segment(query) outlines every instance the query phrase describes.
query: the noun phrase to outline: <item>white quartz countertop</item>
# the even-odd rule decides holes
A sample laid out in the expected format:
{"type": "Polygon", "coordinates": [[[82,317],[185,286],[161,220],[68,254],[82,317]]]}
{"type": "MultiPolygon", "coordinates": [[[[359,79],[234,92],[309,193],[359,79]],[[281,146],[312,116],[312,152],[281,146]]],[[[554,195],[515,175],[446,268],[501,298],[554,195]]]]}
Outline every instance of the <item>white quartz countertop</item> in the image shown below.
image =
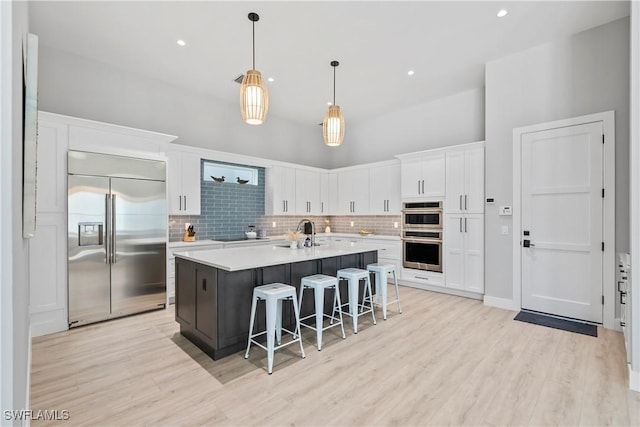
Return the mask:
{"type": "MultiPolygon", "coordinates": [[[[262,239],[249,239],[231,242],[227,242],[212,240],[197,240],[194,242],[186,242],[180,241],[170,242],[168,245],[169,248],[185,248],[187,251],[189,247],[204,246],[217,246],[231,243],[234,245],[240,245],[244,243],[249,244],[263,244],[268,245],[267,241],[280,241],[284,239],[284,235],[272,235],[262,239]]],[[[369,235],[362,235],[358,233],[317,233],[316,238],[323,237],[364,239],[399,241],[400,240],[400,236],[382,235],[373,234],[369,235]]]]}
{"type": "Polygon", "coordinates": [[[331,242],[310,248],[292,249],[287,245],[279,243],[278,244],[231,248],[187,251],[176,252],[174,256],[229,271],[236,271],[268,266],[292,263],[372,251],[382,249],[381,245],[373,243],[358,242],[354,243],[348,242],[331,242]]]}

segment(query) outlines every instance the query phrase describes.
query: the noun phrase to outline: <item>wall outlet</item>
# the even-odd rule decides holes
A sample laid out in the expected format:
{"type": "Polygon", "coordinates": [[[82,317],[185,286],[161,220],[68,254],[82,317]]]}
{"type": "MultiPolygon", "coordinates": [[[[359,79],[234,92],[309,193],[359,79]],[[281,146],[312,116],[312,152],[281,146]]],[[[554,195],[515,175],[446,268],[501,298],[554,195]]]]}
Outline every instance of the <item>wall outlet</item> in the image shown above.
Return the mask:
{"type": "Polygon", "coordinates": [[[512,214],[512,207],[510,206],[500,206],[499,211],[499,215],[502,216],[511,216],[512,214]]]}
{"type": "Polygon", "coordinates": [[[354,221],[351,221],[350,224],[351,227],[354,227],[354,221]]]}
{"type": "Polygon", "coordinates": [[[191,224],[189,223],[185,223],[184,228],[186,230],[188,229],[191,224]]]}
{"type": "Polygon", "coordinates": [[[277,225],[275,221],[273,221],[272,224],[272,228],[276,228],[277,225]]]}
{"type": "Polygon", "coordinates": [[[399,225],[397,221],[393,223],[393,227],[397,229],[399,226],[399,225]]]}
{"type": "Polygon", "coordinates": [[[504,235],[508,235],[509,233],[509,226],[507,225],[503,225],[501,228],[501,234],[504,235]]]}

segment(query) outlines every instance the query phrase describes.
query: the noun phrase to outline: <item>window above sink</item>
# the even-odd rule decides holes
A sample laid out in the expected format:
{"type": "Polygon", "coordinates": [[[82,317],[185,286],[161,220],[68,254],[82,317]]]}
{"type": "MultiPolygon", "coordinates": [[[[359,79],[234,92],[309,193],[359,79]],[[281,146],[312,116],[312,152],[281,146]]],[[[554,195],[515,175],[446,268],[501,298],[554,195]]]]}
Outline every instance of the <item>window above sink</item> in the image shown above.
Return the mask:
{"type": "Polygon", "coordinates": [[[203,168],[202,181],[212,181],[220,183],[228,183],[246,185],[258,185],[258,169],[252,167],[221,163],[205,160],[203,163],[203,168]]]}

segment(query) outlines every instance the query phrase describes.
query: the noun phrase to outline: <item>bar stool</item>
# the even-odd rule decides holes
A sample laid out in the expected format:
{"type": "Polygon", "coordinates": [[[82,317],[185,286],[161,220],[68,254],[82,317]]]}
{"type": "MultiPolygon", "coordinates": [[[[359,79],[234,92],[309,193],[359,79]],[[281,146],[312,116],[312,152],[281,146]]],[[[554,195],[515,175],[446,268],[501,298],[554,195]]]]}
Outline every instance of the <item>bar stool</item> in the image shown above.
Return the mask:
{"type": "Polygon", "coordinates": [[[367,264],[367,270],[375,274],[376,276],[376,303],[382,305],[383,319],[387,320],[387,305],[397,302],[399,313],[402,313],[400,301],[398,284],[396,275],[395,266],[392,264],[377,263],[367,264]],[[396,300],[387,302],[387,288],[388,274],[392,272],[395,288],[396,300]],[[382,302],[379,301],[381,296],[382,302]]]}
{"type": "Polygon", "coordinates": [[[251,310],[248,344],[244,359],[248,359],[251,342],[267,351],[268,367],[268,373],[272,374],[274,351],[295,342],[299,342],[302,358],[306,357],[302,345],[302,341],[300,335],[300,319],[298,307],[296,303],[296,288],[292,286],[280,283],[274,283],[256,287],[253,291],[253,300],[251,310]],[[293,304],[296,322],[295,325],[295,332],[290,331],[282,328],[282,300],[291,300],[293,304]],[[257,304],[258,300],[265,300],[266,308],[266,330],[253,335],[253,330],[257,304]],[[281,344],[282,332],[283,329],[288,333],[292,335],[293,339],[285,344],[281,344]],[[267,335],[267,345],[266,347],[259,343],[254,338],[265,334],[267,335]],[[277,340],[277,346],[274,345],[274,334],[277,340]]]}
{"type": "Polygon", "coordinates": [[[341,305],[340,309],[343,315],[344,314],[352,317],[352,321],[354,332],[357,335],[357,321],[359,316],[364,314],[371,313],[374,325],[376,322],[373,306],[373,303],[369,272],[365,270],[354,268],[338,269],[337,276],[338,280],[343,279],[348,281],[348,293],[349,299],[348,304],[349,308],[349,312],[342,311],[342,307],[347,304],[341,305]],[[365,280],[365,290],[362,304],[358,304],[358,293],[360,280],[365,280]],[[368,310],[366,304],[366,294],[368,290],[369,296],[369,303],[368,310]],[[358,307],[360,307],[360,313],[358,313],[358,307]]]}
{"type": "Polygon", "coordinates": [[[301,327],[306,327],[316,331],[318,352],[322,347],[322,332],[334,326],[340,326],[342,331],[342,339],[346,338],[343,325],[342,313],[340,309],[341,303],[338,281],[336,277],[320,274],[308,276],[301,278],[301,290],[299,296],[299,311],[301,310],[304,291],[306,289],[313,289],[315,300],[315,313],[299,319],[301,327]],[[325,289],[330,289],[335,288],[333,307],[333,311],[331,316],[324,314],[324,297],[325,289]],[[304,323],[304,321],[315,316],[315,327],[304,323]],[[323,327],[325,317],[330,319],[330,323],[328,327],[323,327]],[[335,310],[338,310],[339,318],[334,318],[335,310]]]}

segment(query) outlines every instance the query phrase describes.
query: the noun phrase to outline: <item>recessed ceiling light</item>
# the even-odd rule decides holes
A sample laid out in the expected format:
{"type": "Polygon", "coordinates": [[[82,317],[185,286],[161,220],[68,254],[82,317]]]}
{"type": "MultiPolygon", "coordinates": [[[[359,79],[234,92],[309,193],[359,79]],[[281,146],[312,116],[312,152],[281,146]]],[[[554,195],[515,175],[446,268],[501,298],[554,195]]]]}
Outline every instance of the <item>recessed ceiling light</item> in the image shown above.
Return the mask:
{"type": "Polygon", "coordinates": [[[410,76],[414,75],[415,74],[414,70],[409,70],[407,74],[410,76]]]}
{"type": "Polygon", "coordinates": [[[497,13],[497,17],[501,18],[507,15],[508,14],[507,10],[503,9],[501,10],[497,13]]]}
{"type": "Polygon", "coordinates": [[[176,41],[178,42],[176,43],[180,46],[184,46],[182,47],[186,46],[186,42],[184,40],[180,39],[176,41]]]}
{"type": "Polygon", "coordinates": [[[270,82],[274,82],[274,78],[273,77],[269,77],[267,80],[270,82]]]}

